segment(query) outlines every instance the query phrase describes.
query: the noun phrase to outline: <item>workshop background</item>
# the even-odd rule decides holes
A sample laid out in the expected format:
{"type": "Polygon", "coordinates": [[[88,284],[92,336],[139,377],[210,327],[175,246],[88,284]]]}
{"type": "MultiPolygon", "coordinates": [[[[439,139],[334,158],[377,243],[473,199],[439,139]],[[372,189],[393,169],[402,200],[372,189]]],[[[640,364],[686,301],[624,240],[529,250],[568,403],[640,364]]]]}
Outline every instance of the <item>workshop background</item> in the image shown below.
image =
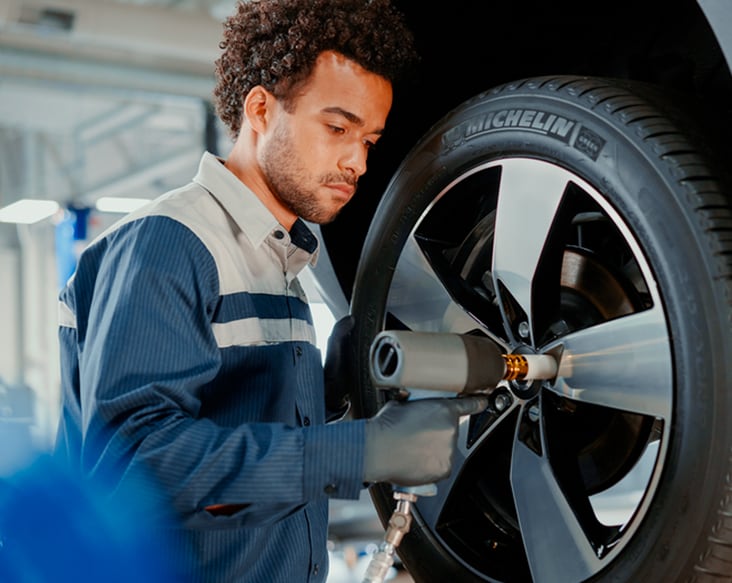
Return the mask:
{"type": "MultiPolygon", "coordinates": [[[[0,0],[0,478],[11,475],[53,446],[59,411],[60,394],[57,336],[57,293],[73,271],[80,252],[101,230],[147,200],[188,182],[194,175],[203,149],[225,156],[232,143],[212,110],[213,62],[217,58],[223,20],[233,8],[235,0],[0,0]]],[[[383,531],[366,494],[356,503],[335,501],[331,511],[332,562],[329,583],[360,581],[358,574],[383,531]]],[[[324,349],[334,318],[308,279],[305,285],[313,305],[319,344],[324,349]]],[[[401,581],[409,576],[393,573],[401,581]]]]}

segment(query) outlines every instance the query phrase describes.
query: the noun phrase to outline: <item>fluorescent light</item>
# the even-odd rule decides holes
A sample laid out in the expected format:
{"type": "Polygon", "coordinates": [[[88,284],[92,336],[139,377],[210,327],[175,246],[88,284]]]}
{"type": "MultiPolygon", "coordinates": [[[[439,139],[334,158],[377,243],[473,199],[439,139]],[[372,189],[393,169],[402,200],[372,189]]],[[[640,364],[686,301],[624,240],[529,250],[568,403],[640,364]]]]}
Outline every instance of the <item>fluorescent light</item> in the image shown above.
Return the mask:
{"type": "Polygon", "coordinates": [[[38,222],[53,215],[58,211],[59,207],[57,202],[48,200],[28,199],[22,199],[0,209],[0,222],[11,223],[29,224],[38,222]]]}
{"type": "Polygon", "coordinates": [[[122,213],[128,213],[133,211],[148,203],[150,199],[140,198],[118,197],[100,197],[96,202],[96,207],[99,212],[122,213]]]}

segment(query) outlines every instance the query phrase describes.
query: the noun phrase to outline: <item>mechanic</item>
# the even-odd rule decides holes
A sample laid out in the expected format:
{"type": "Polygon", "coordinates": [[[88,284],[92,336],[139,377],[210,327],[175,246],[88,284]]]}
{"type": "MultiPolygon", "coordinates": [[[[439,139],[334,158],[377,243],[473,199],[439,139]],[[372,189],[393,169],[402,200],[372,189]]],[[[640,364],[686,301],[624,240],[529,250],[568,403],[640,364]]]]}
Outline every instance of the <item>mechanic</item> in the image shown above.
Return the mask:
{"type": "MultiPolygon", "coordinates": [[[[304,222],[327,223],[350,200],[366,167],[367,154],[381,137],[391,105],[393,85],[415,56],[411,36],[400,14],[385,0],[254,0],[240,3],[225,23],[214,93],[217,112],[232,134],[233,146],[225,161],[205,151],[192,183],[168,193],[121,220],[94,240],[80,258],[77,270],[59,296],[63,402],[56,451],[68,464],[104,491],[111,505],[131,490],[161,510],[149,515],[148,529],[174,521],[164,534],[174,547],[174,565],[183,580],[269,582],[325,581],[327,573],[327,510],[329,497],[355,499],[367,484],[380,481],[412,486],[448,476],[459,416],[481,412],[488,404],[484,397],[389,403],[374,418],[325,423],[324,374],[307,300],[296,275],[317,257],[318,242],[304,222]]],[[[348,319],[329,342],[328,359],[338,363],[348,319]]],[[[329,381],[329,401],[338,402],[348,388],[329,381]]]]}

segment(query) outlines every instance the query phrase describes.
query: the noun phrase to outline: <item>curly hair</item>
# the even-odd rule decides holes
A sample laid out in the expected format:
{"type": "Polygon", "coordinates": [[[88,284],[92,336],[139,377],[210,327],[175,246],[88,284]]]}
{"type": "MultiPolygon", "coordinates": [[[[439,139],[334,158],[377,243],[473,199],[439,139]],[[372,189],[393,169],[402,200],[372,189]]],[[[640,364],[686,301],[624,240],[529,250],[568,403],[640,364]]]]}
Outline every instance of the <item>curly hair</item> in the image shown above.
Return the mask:
{"type": "Polygon", "coordinates": [[[385,78],[394,84],[402,78],[417,58],[413,45],[413,38],[400,13],[386,0],[243,0],[238,3],[235,13],[224,21],[223,39],[219,45],[223,52],[215,62],[216,84],[213,94],[216,111],[234,139],[239,135],[244,98],[253,87],[261,85],[289,108],[295,87],[310,76],[318,55],[324,51],[333,50],[354,61],[367,70],[385,78]]]}

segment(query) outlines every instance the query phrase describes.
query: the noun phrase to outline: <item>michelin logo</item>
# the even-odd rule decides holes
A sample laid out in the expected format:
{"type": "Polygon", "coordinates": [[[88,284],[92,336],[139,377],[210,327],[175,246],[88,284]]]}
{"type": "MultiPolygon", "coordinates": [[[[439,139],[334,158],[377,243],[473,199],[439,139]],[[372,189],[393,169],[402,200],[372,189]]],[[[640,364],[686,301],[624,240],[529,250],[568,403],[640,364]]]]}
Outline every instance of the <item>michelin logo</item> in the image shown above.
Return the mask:
{"type": "Polygon", "coordinates": [[[462,141],[487,132],[517,129],[525,129],[555,138],[568,144],[573,128],[577,125],[576,121],[552,113],[531,109],[506,109],[486,113],[486,114],[467,121],[448,131],[444,136],[443,143],[454,146],[462,141]]]}
{"type": "Polygon", "coordinates": [[[605,139],[595,132],[583,126],[575,120],[545,111],[529,109],[505,109],[490,112],[470,119],[452,128],[443,135],[442,140],[443,147],[449,150],[472,138],[489,133],[511,130],[526,130],[559,140],[572,146],[589,157],[594,161],[598,158],[606,143],[605,139]],[[576,136],[572,144],[572,135],[576,136]]]}

